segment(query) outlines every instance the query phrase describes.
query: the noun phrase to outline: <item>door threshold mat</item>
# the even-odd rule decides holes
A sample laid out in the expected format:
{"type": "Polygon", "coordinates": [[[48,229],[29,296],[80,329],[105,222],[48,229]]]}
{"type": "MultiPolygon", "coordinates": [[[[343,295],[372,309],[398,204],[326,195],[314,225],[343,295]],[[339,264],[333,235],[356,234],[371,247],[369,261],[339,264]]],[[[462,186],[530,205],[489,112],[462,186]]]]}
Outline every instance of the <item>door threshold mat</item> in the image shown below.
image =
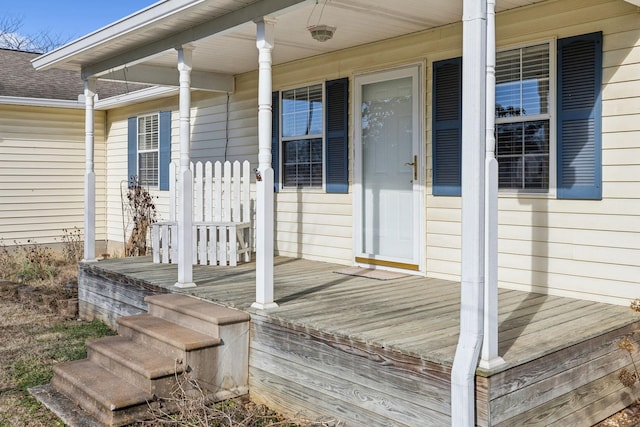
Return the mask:
{"type": "Polygon", "coordinates": [[[390,280],[402,278],[410,276],[407,274],[396,272],[377,269],[373,269],[358,267],[349,267],[339,270],[335,270],[334,273],[355,276],[379,280],[390,280]]]}

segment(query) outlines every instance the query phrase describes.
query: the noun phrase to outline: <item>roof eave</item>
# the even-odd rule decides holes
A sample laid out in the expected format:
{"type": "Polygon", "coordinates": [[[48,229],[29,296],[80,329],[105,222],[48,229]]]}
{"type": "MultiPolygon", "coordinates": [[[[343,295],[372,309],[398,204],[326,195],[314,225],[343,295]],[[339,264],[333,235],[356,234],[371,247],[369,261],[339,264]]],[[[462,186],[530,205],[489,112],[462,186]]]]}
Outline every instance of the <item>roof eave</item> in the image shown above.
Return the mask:
{"type": "MultiPolygon", "coordinates": [[[[36,70],[44,70],[53,67],[62,63],[67,63],[75,56],[88,50],[104,44],[115,38],[139,29],[161,19],[179,12],[187,8],[206,0],[167,0],[158,2],[140,11],[134,13],[87,35],[66,44],[52,51],[42,55],[36,58],[31,61],[36,70]]],[[[80,72],[80,65],[70,68],[80,72]]]]}

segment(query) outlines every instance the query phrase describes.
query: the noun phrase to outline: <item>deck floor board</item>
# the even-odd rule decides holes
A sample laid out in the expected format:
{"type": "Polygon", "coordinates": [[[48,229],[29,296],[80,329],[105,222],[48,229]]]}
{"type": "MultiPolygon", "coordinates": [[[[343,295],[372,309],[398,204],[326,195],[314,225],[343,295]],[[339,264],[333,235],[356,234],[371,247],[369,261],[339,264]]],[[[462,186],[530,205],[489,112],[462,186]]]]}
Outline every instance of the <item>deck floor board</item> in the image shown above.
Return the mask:
{"type": "MultiPolygon", "coordinates": [[[[334,273],[345,266],[334,264],[276,256],[274,263],[274,291],[279,307],[261,314],[280,321],[324,330],[364,342],[377,342],[451,366],[454,356],[459,324],[460,283],[451,281],[413,276],[387,280],[380,280],[334,273]]],[[[624,307],[541,294],[499,289],[499,347],[508,364],[512,366],[530,360],[554,350],[560,345],[567,346],[580,342],[588,335],[593,336],[638,320],[630,310],[624,307]]],[[[255,298],[255,262],[250,262],[234,267],[218,267],[194,266],[193,276],[198,288],[179,290],[173,286],[177,277],[176,265],[153,264],[150,258],[127,258],[101,261],[100,268],[152,283],[158,286],[222,303],[228,306],[255,312],[250,306],[255,298]]]]}

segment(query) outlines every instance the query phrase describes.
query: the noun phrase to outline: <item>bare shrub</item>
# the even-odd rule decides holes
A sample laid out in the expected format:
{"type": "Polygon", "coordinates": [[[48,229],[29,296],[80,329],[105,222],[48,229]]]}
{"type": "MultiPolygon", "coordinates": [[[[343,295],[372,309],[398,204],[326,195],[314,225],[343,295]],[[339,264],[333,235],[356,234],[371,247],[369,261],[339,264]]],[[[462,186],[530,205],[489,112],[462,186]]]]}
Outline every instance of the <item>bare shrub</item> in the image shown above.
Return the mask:
{"type": "Polygon", "coordinates": [[[169,398],[163,400],[164,404],[159,407],[149,407],[152,419],[138,424],[140,426],[157,426],[194,427],[198,426],[261,427],[339,427],[344,425],[341,421],[333,420],[322,420],[312,421],[301,418],[289,419],[284,417],[264,405],[254,403],[245,397],[234,398],[215,403],[211,401],[207,394],[192,377],[188,372],[176,376],[176,387],[169,398]]]}
{"type": "Polygon", "coordinates": [[[67,229],[63,229],[62,241],[63,245],[62,252],[64,257],[68,262],[77,263],[83,258],[84,252],[82,231],[76,227],[71,230],[67,229]]]}
{"type": "Polygon", "coordinates": [[[132,184],[129,188],[127,194],[128,209],[133,222],[133,228],[125,246],[125,256],[143,256],[147,254],[148,247],[147,240],[148,231],[151,224],[156,222],[156,207],[153,198],[147,189],[140,185],[136,179],[132,179],[132,184]]]}

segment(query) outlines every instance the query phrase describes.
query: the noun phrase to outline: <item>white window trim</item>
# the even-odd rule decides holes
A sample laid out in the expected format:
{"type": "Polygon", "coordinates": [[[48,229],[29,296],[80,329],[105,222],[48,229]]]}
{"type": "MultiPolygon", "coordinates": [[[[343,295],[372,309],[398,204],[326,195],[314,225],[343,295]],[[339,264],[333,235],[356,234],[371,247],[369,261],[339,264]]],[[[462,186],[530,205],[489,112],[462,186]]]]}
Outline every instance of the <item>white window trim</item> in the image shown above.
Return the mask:
{"type": "MultiPolygon", "coordinates": [[[[528,189],[499,189],[499,195],[506,197],[520,197],[524,195],[528,197],[536,198],[555,199],[557,192],[557,106],[557,39],[553,38],[505,46],[498,49],[497,54],[511,50],[524,48],[544,44],[549,44],[549,113],[545,115],[541,114],[539,115],[527,116],[527,121],[544,120],[548,118],[549,122],[549,187],[547,191],[534,190],[528,189]]],[[[498,124],[517,121],[518,120],[498,119],[496,116],[495,121],[496,128],[498,124]]]]}
{"type": "Polygon", "coordinates": [[[312,193],[326,193],[326,124],[326,81],[317,81],[283,88],[279,90],[278,127],[279,133],[278,138],[279,152],[278,165],[280,172],[278,176],[280,192],[287,193],[307,192],[312,193]],[[323,109],[322,114],[322,134],[307,135],[303,138],[297,137],[283,137],[283,100],[282,93],[291,90],[309,87],[317,85],[321,85],[322,105],[323,109]],[[284,185],[284,155],[283,142],[304,139],[316,139],[321,137],[322,143],[322,185],[317,187],[293,187],[284,185]]]}
{"type": "Polygon", "coordinates": [[[159,111],[154,113],[143,114],[136,116],[136,127],[137,131],[136,140],[136,173],[138,177],[138,181],[139,185],[143,185],[141,181],[140,168],[140,153],[150,153],[154,152],[157,153],[158,165],[156,173],[156,177],[157,185],[152,185],[144,184],[145,187],[152,189],[159,190],[160,186],[160,115],[159,111]],[[158,138],[157,148],[154,150],[139,150],[140,125],[140,118],[153,117],[155,116],[157,119],[157,140],[158,138]]]}

